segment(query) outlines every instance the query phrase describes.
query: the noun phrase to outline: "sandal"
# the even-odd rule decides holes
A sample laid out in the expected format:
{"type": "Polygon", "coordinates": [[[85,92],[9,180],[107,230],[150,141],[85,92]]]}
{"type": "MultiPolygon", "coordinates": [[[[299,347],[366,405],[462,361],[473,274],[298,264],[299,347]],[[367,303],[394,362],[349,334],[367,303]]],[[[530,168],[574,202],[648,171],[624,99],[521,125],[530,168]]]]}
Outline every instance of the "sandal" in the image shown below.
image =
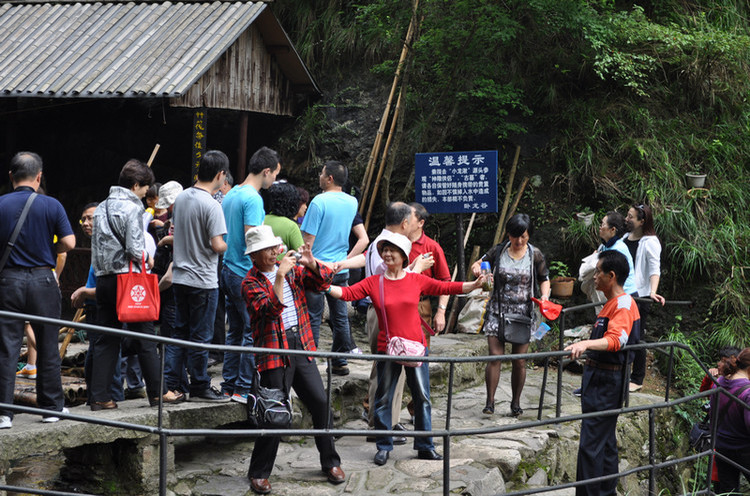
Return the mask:
{"type": "Polygon", "coordinates": [[[518,406],[511,405],[511,416],[516,417],[521,416],[519,415],[523,414],[523,409],[518,406]]]}
{"type": "MultiPolygon", "coordinates": [[[[171,390],[163,395],[162,400],[164,404],[169,404],[182,402],[186,400],[185,394],[179,391],[171,391],[171,390]]],[[[150,398],[149,401],[150,406],[156,406],[160,403],[158,397],[156,398],[150,398]]]]}
{"type": "Polygon", "coordinates": [[[482,413],[486,415],[490,415],[494,414],[494,403],[492,404],[488,404],[483,408],[482,413]]]}

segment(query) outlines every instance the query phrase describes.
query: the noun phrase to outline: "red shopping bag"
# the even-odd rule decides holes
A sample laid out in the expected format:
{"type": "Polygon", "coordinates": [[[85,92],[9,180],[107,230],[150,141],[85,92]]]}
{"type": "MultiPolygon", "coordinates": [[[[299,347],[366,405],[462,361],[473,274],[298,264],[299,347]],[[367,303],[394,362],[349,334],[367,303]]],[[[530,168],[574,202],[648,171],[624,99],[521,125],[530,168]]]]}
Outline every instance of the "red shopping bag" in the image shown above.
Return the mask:
{"type": "Polygon", "coordinates": [[[133,273],[131,260],[129,272],[117,275],[117,298],[116,307],[119,321],[125,323],[145,322],[158,320],[160,308],[160,293],[158,287],[158,278],[156,274],[150,274],[146,272],[145,259],[145,254],[143,255],[141,273],[133,273]]]}

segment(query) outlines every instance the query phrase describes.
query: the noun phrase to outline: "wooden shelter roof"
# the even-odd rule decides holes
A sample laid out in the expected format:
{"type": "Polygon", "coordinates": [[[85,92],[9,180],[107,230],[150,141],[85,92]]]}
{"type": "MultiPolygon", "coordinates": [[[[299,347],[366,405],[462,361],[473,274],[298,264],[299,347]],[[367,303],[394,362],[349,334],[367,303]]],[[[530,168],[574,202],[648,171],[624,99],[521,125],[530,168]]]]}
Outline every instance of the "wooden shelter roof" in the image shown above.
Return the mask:
{"type": "MultiPolygon", "coordinates": [[[[287,94],[315,94],[321,92],[277,19],[264,1],[186,1],[180,2],[158,1],[132,2],[108,1],[42,1],[0,3],[0,97],[87,98],[168,98],[177,105],[196,106],[195,99],[188,101],[191,88],[201,80],[201,93],[212,83],[203,76],[219,72],[213,66],[221,60],[226,68],[234,60],[249,67],[252,56],[247,51],[258,50],[257,46],[247,48],[255,39],[262,41],[265,68],[256,69],[256,80],[250,81],[250,70],[232,75],[230,84],[239,87],[244,99],[262,84],[264,78],[282,78],[272,85],[289,87],[287,94]],[[251,41],[237,45],[244,38],[251,41]]],[[[218,96],[208,105],[220,108],[262,110],[222,101],[218,96]]]]}

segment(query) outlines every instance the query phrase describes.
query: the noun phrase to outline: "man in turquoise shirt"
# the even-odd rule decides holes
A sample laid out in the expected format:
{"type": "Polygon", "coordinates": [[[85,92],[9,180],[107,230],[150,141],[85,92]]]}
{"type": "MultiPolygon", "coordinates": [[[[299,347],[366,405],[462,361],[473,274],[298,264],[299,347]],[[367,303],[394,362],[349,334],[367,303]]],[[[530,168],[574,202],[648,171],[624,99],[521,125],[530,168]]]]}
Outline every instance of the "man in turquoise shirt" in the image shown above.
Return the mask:
{"type": "MultiPolygon", "coordinates": [[[[245,255],[245,232],[252,227],[262,225],[265,215],[263,204],[259,191],[272,185],[281,169],[279,156],[275,151],[263,146],[251,156],[248,166],[248,175],[244,181],[230,190],[224,198],[222,204],[227,230],[225,238],[227,249],[224,255],[220,283],[226,298],[226,312],[229,325],[226,336],[226,344],[237,346],[253,346],[253,341],[250,329],[250,318],[242,296],[241,287],[242,281],[252,266],[249,256],[245,255]]],[[[253,354],[226,352],[223,365],[221,392],[235,401],[245,403],[252,384],[254,365],[253,354]]]]}
{"type": "MultiPolygon", "coordinates": [[[[323,193],[316,196],[312,201],[306,213],[301,229],[305,245],[311,245],[314,257],[324,262],[336,262],[359,254],[359,252],[347,253],[349,248],[349,235],[357,208],[357,202],[355,198],[343,192],[342,188],[348,177],[348,169],[338,161],[328,161],[322,169],[319,178],[319,183],[323,193]]],[[[322,293],[309,291],[306,295],[314,339],[317,347],[319,340],[319,335],[324,305],[324,297],[328,302],[333,339],[332,351],[346,353],[353,351],[356,347],[350,333],[346,302],[327,296],[322,293]]],[[[349,372],[346,359],[332,360],[332,373],[346,376],[349,372]]],[[[334,277],[333,284],[340,286],[347,286],[348,270],[342,270],[334,277]]]]}

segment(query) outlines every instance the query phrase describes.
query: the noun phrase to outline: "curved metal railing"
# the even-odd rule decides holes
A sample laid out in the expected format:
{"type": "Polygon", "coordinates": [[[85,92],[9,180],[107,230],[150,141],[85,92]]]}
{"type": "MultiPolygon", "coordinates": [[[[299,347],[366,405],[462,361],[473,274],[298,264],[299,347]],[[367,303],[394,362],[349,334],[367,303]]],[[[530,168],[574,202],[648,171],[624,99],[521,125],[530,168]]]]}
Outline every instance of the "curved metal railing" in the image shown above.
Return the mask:
{"type": "MultiPolygon", "coordinates": [[[[511,496],[520,496],[585,485],[593,480],[607,480],[645,471],[649,471],[649,493],[656,494],[656,474],[660,469],[706,457],[710,459],[710,467],[716,457],[734,465],[750,476],[746,470],[715,451],[713,443],[717,427],[714,415],[711,424],[712,444],[706,451],[675,459],[657,462],[655,446],[655,411],[665,409],[718,394],[725,394],[746,409],[750,407],[718,385],[713,390],[669,400],[675,349],[686,351],[707,374],[708,370],[689,346],[676,342],[642,343],[627,348],[631,350],[646,348],[669,354],[669,360],[666,389],[664,401],[630,408],[627,399],[627,380],[624,387],[625,404],[623,408],[593,413],[561,416],[563,358],[570,355],[565,351],[556,351],[494,356],[457,357],[439,356],[416,357],[412,360],[449,364],[445,428],[428,431],[407,431],[329,428],[325,429],[173,429],[163,427],[163,406],[160,398],[156,427],[69,413],[58,413],[59,418],[158,435],[160,448],[159,495],[165,495],[167,490],[167,455],[168,437],[203,436],[215,437],[301,435],[365,436],[382,435],[417,437],[441,437],[443,441],[443,494],[450,495],[450,454],[451,438],[455,436],[483,435],[582,420],[588,418],[649,411],[649,463],[612,475],[590,480],[506,493],[511,496]],[[456,364],[525,359],[545,359],[545,367],[538,409],[537,420],[483,428],[460,429],[451,427],[451,417],[455,370],[456,364]],[[549,363],[552,358],[558,358],[557,392],[554,417],[542,419],[549,363]]],[[[263,348],[191,343],[181,340],[82,323],[78,323],[32,315],[0,311],[0,317],[38,322],[157,342],[160,349],[161,363],[160,381],[163,389],[164,377],[164,347],[169,344],[189,348],[247,353],[262,353],[271,351],[275,354],[311,356],[328,361],[327,384],[327,402],[330,409],[332,387],[331,360],[337,358],[353,359],[352,354],[298,350],[270,350],[263,348]]],[[[0,485],[0,490],[20,492],[31,494],[66,496],[82,493],[73,493],[0,485]]],[[[27,406],[0,404],[4,408],[15,412],[49,416],[49,411],[27,406]]],[[[404,358],[383,355],[358,354],[356,360],[379,361],[405,360],[404,358]]],[[[592,308],[597,304],[586,304],[563,309],[559,327],[564,330],[565,314],[592,308]]],[[[709,469],[705,489],[690,494],[712,494],[709,469]]],[[[562,350],[564,337],[561,330],[559,346],[562,350]]],[[[672,304],[685,305],[691,302],[668,302],[672,304]]]]}

